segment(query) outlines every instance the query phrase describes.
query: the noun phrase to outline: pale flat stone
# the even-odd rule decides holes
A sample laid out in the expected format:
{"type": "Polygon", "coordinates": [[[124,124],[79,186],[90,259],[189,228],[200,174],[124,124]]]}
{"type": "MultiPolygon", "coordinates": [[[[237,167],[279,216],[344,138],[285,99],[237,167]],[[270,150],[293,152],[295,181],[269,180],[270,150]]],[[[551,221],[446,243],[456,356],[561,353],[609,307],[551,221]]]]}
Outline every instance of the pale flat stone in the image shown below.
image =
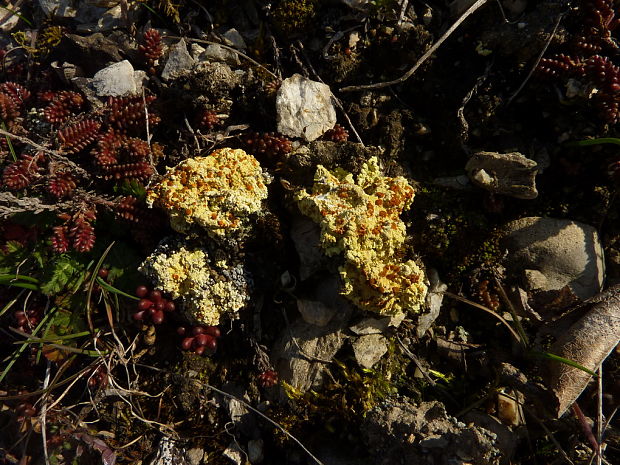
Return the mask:
{"type": "Polygon", "coordinates": [[[359,365],[363,368],[370,369],[381,359],[388,349],[385,337],[379,334],[370,334],[361,336],[352,344],[355,357],[359,365]]]}
{"type": "Polygon", "coordinates": [[[135,94],[137,91],[137,85],[134,76],[134,68],[128,60],[124,60],[113,64],[101,70],[94,75],[92,83],[98,96],[120,96],[130,94],[135,94]]]}
{"type": "Polygon", "coordinates": [[[330,88],[325,84],[308,79],[296,73],[291,77],[284,80],[278,91],[276,99],[277,121],[278,131],[286,136],[302,138],[308,141],[314,141],[328,130],[333,128],[336,122],[336,113],[332,101],[332,94],[330,88]]]}

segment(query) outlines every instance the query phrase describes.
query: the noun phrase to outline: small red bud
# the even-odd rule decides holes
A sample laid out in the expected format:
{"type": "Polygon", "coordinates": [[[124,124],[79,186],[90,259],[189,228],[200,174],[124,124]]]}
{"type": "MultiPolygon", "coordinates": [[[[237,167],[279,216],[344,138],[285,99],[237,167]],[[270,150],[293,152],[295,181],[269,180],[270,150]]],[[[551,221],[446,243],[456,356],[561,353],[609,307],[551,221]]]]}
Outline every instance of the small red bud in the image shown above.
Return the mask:
{"type": "Polygon", "coordinates": [[[142,321],[144,318],[145,311],[139,311],[135,313],[132,316],[135,321],[142,321]]]}
{"type": "Polygon", "coordinates": [[[170,312],[175,311],[176,307],[174,302],[172,301],[166,301],[164,310],[170,312]]]}
{"type": "Polygon", "coordinates": [[[141,297],[141,298],[146,297],[149,291],[147,287],[143,285],[137,287],[135,292],[136,296],[141,297]]]}
{"type": "Polygon", "coordinates": [[[150,292],[149,297],[152,301],[157,302],[161,300],[162,298],[162,294],[160,290],[154,290],[150,292]]]}
{"type": "Polygon", "coordinates": [[[163,301],[161,300],[155,302],[154,308],[159,311],[163,311],[165,309],[165,305],[163,301]]]}
{"type": "Polygon", "coordinates": [[[153,305],[153,302],[147,299],[141,299],[138,304],[138,309],[141,310],[145,310],[149,308],[153,305]]]}
{"type": "Polygon", "coordinates": [[[221,333],[220,329],[216,326],[209,326],[205,328],[205,333],[210,335],[215,338],[219,338],[221,337],[221,333]]]}
{"type": "Polygon", "coordinates": [[[151,318],[152,318],[153,325],[154,324],[158,325],[161,324],[164,320],[165,316],[163,311],[159,310],[158,310],[154,312],[151,318]]]}
{"type": "Polygon", "coordinates": [[[206,344],[210,341],[214,339],[210,336],[206,334],[200,334],[196,336],[196,343],[201,346],[207,345],[206,344]]]}
{"type": "Polygon", "coordinates": [[[184,326],[181,326],[177,328],[177,334],[180,336],[184,336],[186,334],[187,330],[188,329],[184,326]]]}
{"type": "Polygon", "coordinates": [[[189,350],[192,345],[194,338],[190,337],[188,337],[182,340],[181,346],[183,350],[189,350]]]}
{"type": "Polygon", "coordinates": [[[192,329],[192,334],[195,335],[202,334],[205,332],[205,328],[202,326],[193,326],[192,329]]]}
{"type": "Polygon", "coordinates": [[[98,272],[98,276],[105,280],[108,276],[109,274],[109,270],[105,268],[100,268],[98,272]]]}
{"type": "Polygon", "coordinates": [[[199,346],[195,348],[194,351],[197,355],[202,355],[204,353],[205,349],[205,347],[203,346],[199,346]]]}

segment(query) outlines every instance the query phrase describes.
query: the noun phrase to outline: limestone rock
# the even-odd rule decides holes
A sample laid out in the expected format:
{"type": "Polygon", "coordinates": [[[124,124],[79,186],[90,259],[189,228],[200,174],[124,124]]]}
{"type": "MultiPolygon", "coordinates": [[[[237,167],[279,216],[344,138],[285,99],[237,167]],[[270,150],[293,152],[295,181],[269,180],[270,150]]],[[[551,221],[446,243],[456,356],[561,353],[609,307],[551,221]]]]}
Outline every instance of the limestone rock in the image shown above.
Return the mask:
{"type": "Polygon", "coordinates": [[[329,86],[322,83],[310,80],[296,73],[291,77],[284,80],[278,90],[276,99],[277,121],[277,127],[279,132],[287,136],[303,138],[308,141],[314,141],[328,130],[333,128],[336,122],[336,113],[332,101],[332,94],[329,86]]]}
{"type": "Polygon", "coordinates": [[[134,68],[128,60],[124,60],[102,69],[94,75],[92,83],[98,96],[120,96],[130,94],[137,94],[138,86],[135,79],[134,68]]]}
{"type": "Polygon", "coordinates": [[[161,75],[163,80],[168,80],[173,79],[186,71],[190,70],[194,65],[194,60],[188,51],[186,42],[182,39],[174,45],[170,47],[170,51],[165,65],[161,75]]]}
{"type": "Polygon", "coordinates": [[[361,429],[364,440],[376,459],[375,465],[384,465],[397,463],[422,464],[474,463],[480,465],[497,465],[500,461],[500,452],[496,446],[497,438],[496,434],[477,426],[469,426],[448,415],[443,405],[437,401],[423,402],[417,405],[406,398],[387,402],[368,412],[361,429]]]}
{"type": "Polygon", "coordinates": [[[368,334],[360,337],[352,344],[355,357],[359,365],[363,368],[370,369],[381,359],[388,349],[385,337],[379,334],[368,334]]]}
{"type": "Polygon", "coordinates": [[[319,301],[316,301],[299,299],[297,302],[297,307],[303,318],[306,322],[318,326],[324,326],[329,323],[329,322],[337,310],[319,301]]]}
{"type": "Polygon", "coordinates": [[[584,300],[600,292],[604,278],[604,258],[602,245],[594,227],[571,220],[535,217],[527,217],[512,222],[505,226],[506,235],[501,243],[508,249],[507,269],[522,279],[525,290],[532,292],[560,291],[567,286],[578,298],[584,300]]]}
{"type": "Polygon", "coordinates": [[[478,152],[473,155],[466,164],[465,168],[472,183],[493,193],[506,195],[521,199],[531,199],[536,198],[538,194],[535,183],[535,177],[538,171],[538,166],[536,162],[529,159],[517,152],[503,154],[492,152],[478,152]]]}

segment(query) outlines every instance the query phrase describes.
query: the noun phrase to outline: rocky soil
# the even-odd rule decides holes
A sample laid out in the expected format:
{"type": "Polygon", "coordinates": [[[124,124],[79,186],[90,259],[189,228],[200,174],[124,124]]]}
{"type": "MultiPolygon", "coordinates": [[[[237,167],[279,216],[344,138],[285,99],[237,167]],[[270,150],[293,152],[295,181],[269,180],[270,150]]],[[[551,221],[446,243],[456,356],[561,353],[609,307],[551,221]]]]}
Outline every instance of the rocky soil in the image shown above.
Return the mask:
{"type": "Polygon", "coordinates": [[[617,409],[620,402],[620,253],[618,125],[620,121],[620,12],[613,0],[456,2],[274,0],[120,0],[14,0],[0,8],[0,328],[2,332],[0,378],[0,464],[44,464],[445,464],[616,463],[620,461],[617,409]]]}

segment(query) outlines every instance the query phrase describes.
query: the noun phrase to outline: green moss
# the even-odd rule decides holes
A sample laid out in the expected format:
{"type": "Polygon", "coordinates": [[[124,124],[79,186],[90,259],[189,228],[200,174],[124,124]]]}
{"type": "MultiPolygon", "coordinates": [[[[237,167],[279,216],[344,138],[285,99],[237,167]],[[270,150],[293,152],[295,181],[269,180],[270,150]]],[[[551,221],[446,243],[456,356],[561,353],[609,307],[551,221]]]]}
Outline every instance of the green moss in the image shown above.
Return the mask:
{"type": "Polygon", "coordinates": [[[274,9],[272,15],[272,23],[276,30],[288,38],[308,31],[317,12],[318,0],[280,0],[274,9]]]}

